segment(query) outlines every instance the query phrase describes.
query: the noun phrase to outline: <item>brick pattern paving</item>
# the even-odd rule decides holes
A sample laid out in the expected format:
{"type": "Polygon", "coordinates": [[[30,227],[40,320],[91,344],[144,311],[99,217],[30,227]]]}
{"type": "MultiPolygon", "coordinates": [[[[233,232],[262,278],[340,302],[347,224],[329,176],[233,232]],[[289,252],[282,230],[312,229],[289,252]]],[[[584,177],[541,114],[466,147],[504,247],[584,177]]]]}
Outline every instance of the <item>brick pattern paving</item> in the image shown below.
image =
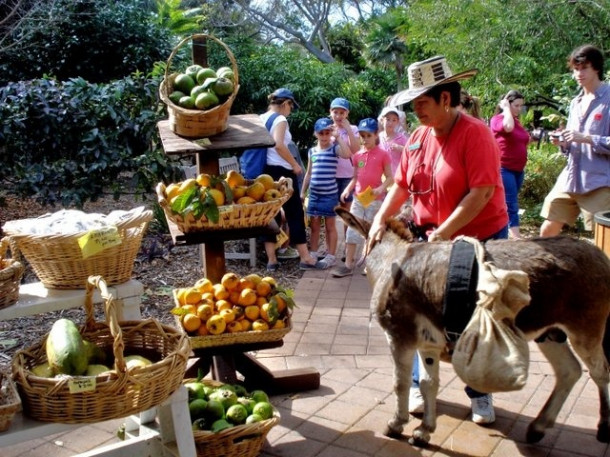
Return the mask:
{"type": "MultiPolygon", "coordinates": [[[[469,401],[463,390],[464,385],[454,373],[450,365],[442,364],[438,411],[438,426],[427,449],[411,447],[406,440],[420,420],[416,418],[406,425],[403,439],[396,440],[385,437],[382,432],[394,409],[394,396],[392,392],[392,363],[383,333],[368,311],[371,288],[366,278],[358,271],[351,277],[336,279],[327,271],[307,271],[295,291],[298,307],[294,312],[293,329],[286,337],[284,347],[259,352],[256,358],[272,369],[315,367],[321,373],[321,387],[316,390],[272,397],[282,416],[281,423],[270,431],[261,457],[389,457],[430,456],[557,457],[580,456],[610,457],[610,446],[599,442],[595,438],[598,409],[597,390],[586,374],[582,376],[560,413],[557,423],[539,444],[531,445],[524,442],[527,424],[539,411],[554,383],[554,378],[550,367],[535,345],[531,345],[531,367],[528,383],[522,391],[494,395],[497,420],[492,426],[480,427],[469,421],[469,401]]],[[[23,457],[70,456],[116,440],[115,432],[121,421],[110,421],[38,440],[0,449],[1,457],[23,457]]]]}

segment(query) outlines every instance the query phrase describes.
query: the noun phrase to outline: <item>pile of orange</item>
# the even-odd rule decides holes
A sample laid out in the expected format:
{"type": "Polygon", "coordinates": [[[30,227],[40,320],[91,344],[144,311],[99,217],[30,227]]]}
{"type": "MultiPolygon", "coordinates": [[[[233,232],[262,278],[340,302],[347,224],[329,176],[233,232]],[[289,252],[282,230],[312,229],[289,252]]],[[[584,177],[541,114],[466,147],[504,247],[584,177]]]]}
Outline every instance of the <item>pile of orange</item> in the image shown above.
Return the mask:
{"type": "Polygon", "coordinates": [[[208,278],[200,278],[193,286],[174,290],[176,306],[171,312],[180,317],[181,324],[187,333],[200,336],[221,334],[227,332],[262,331],[273,329],[284,328],[294,304],[291,291],[280,288],[273,277],[262,277],[256,274],[252,274],[242,277],[231,271],[222,276],[220,283],[213,284],[208,278]]]}

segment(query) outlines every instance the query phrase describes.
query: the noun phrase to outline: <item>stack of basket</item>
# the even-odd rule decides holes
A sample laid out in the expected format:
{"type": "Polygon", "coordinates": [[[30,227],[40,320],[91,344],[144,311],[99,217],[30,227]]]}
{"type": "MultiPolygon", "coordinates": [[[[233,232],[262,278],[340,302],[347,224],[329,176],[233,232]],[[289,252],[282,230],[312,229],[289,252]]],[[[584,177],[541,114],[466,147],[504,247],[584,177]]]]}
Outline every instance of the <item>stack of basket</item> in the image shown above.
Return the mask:
{"type": "Polygon", "coordinates": [[[47,335],[38,344],[17,352],[12,363],[12,371],[23,402],[24,412],[36,420],[65,423],[90,423],[129,416],[151,408],[164,402],[182,383],[191,349],[188,338],[173,327],[164,325],[153,319],[118,322],[115,303],[101,277],[95,276],[88,279],[85,299],[86,323],[80,330],[82,337],[114,356],[114,370],[95,376],[94,383],[87,383],[87,389],[74,389],[79,379],[71,376],[45,377],[34,374],[33,368],[48,361],[45,348],[47,335]],[[92,295],[97,287],[100,291],[105,303],[105,322],[95,322],[92,295]],[[144,354],[152,361],[152,365],[127,368],[124,353],[144,354]]]}
{"type": "Polygon", "coordinates": [[[21,408],[21,402],[14,384],[8,375],[7,376],[0,372],[0,432],[6,431],[10,427],[13,417],[21,408]]]}
{"type": "Polygon", "coordinates": [[[18,300],[19,292],[19,285],[24,272],[24,268],[21,262],[7,257],[9,245],[9,237],[4,237],[0,242],[0,309],[13,305],[18,300]]]}

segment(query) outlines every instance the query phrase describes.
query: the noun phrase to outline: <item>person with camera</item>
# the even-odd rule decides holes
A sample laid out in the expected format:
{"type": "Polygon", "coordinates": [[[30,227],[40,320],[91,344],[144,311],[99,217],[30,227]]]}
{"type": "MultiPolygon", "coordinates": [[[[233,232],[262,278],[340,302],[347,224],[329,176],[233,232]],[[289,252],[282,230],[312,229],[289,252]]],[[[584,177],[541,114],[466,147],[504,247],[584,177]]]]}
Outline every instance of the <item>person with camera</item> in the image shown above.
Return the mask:
{"type": "Polygon", "coordinates": [[[584,45],[575,49],[568,58],[568,66],[572,72],[572,76],[581,88],[580,93],[571,101],[566,128],[551,135],[551,142],[560,147],[562,152],[567,156],[567,164],[558,177],[553,188],[544,200],[541,215],[545,220],[541,226],[540,235],[546,237],[559,235],[564,225],[572,225],[582,211],[586,230],[593,230],[593,217],[596,212],[610,209],[610,86],[603,81],[604,69],[604,57],[599,49],[591,45],[584,45]]]}
{"type": "Polygon", "coordinates": [[[501,172],[509,218],[509,236],[514,239],[520,239],[520,229],[518,196],[524,179],[524,171],[527,161],[527,147],[530,140],[530,136],[526,129],[522,126],[518,118],[524,105],[524,97],[518,90],[510,90],[502,99],[496,109],[495,113],[490,122],[490,127],[500,149],[501,172]]]}

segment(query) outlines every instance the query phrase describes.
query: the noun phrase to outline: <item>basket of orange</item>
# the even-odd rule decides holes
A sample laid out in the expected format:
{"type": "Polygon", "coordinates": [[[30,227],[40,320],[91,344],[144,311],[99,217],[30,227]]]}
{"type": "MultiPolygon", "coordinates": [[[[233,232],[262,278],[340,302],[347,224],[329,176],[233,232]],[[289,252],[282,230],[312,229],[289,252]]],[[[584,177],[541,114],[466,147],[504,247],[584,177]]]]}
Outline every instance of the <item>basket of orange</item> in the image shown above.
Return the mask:
{"type": "Polygon", "coordinates": [[[210,35],[202,34],[196,34],[182,40],[173,50],[167,62],[164,79],[161,84],[159,91],[161,99],[167,106],[170,127],[173,132],[184,137],[195,138],[206,137],[221,133],[227,129],[230,110],[239,89],[239,77],[237,64],[233,54],[227,45],[220,40],[210,35]],[[230,66],[223,66],[215,69],[197,64],[190,65],[180,72],[170,72],[173,60],[181,49],[190,44],[193,48],[198,46],[207,47],[212,43],[219,45],[228,58],[230,66]]]}
{"type": "Polygon", "coordinates": [[[269,431],[280,422],[279,412],[272,405],[267,394],[262,390],[254,390],[249,392],[239,384],[224,384],[217,381],[205,379],[186,379],[184,384],[187,388],[189,395],[189,405],[196,450],[198,457],[255,457],[260,453],[269,431]]]}
{"type": "Polygon", "coordinates": [[[163,210],[167,219],[173,223],[184,233],[219,230],[264,227],[270,223],[293,193],[292,179],[283,177],[276,181],[266,173],[252,180],[245,179],[239,172],[232,170],[225,176],[212,176],[208,174],[202,174],[178,183],[172,183],[167,186],[163,183],[158,184],[156,190],[159,204],[163,210]]]}
{"type": "Polygon", "coordinates": [[[180,329],[189,334],[192,348],[203,348],[236,344],[279,341],[292,329],[291,314],[295,304],[290,290],[280,287],[274,278],[252,274],[241,277],[235,273],[229,272],[222,277],[221,282],[215,284],[207,278],[202,278],[190,287],[178,288],[173,290],[175,307],[171,310],[180,329]]]}

